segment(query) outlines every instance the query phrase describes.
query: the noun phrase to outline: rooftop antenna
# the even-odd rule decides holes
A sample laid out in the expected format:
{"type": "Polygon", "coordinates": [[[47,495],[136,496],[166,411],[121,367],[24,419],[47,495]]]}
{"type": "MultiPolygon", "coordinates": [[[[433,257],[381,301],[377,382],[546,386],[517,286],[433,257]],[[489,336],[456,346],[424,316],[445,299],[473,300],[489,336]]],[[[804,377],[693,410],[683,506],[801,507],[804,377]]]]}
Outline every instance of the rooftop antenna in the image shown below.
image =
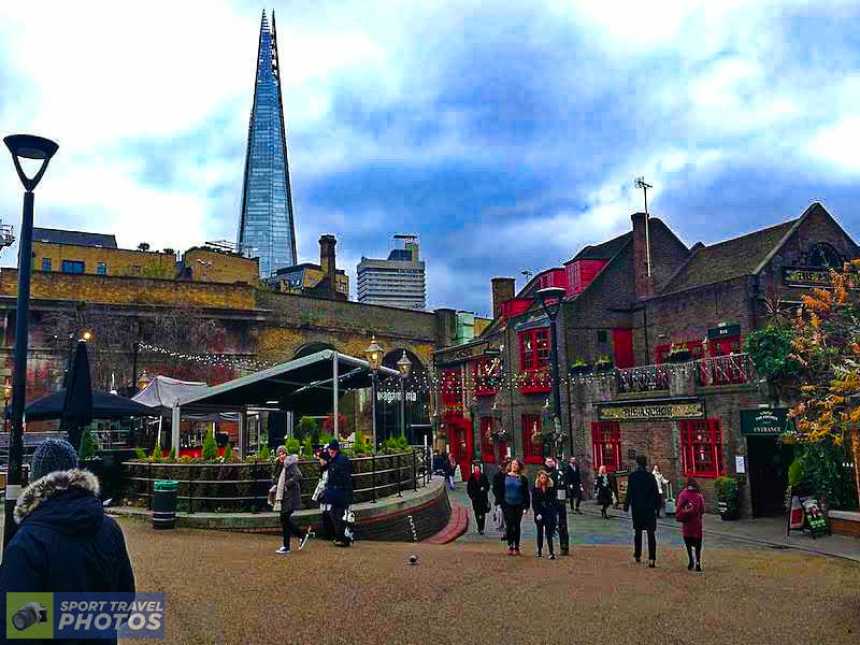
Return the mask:
{"type": "Polygon", "coordinates": [[[647,276],[651,278],[651,259],[650,250],[649,227],[649,216],[647,200],[647,189],[654,187],[647,183],[642,175],[634,180],[634,185],[635,187],[643,190],[644,201],[645,221],[646,258],[647,276]]]}
{"type": "Polygon", "coordinates": [[[531,278],[533,276],[533,272],[529,270],[525,270],[521,271],[521,273],[525,278],[526,282],[528,282],[531,278]]]}

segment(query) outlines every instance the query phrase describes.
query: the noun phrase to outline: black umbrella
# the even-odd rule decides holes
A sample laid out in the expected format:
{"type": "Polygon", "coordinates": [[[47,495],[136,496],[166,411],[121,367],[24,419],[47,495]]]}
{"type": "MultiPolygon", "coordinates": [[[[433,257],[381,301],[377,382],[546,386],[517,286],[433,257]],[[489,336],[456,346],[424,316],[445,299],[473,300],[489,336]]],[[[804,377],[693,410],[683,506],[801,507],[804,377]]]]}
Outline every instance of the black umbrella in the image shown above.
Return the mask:
{"type": "Polygon", "coordinates": [[[80,428],[91,423],[93,416],[93,398],[86,341],[78,341],[73,361],[65,383],[66,388],[61,418],[61,427],[66,429],[69,433],[70,441],[74,446],[78,446],[81,432],[80,428]]]}
{"type": "MultiPolygon", "coordinates": [[[[112,419],[130,417],[146,417],[159,416],[158,410],[123,397],[99,391],[92,391],[92,419],[112,419]]],[[[25,410],[25,416],[28,421],[38,421],[62,419],[63,408],[66,397],[66,390],[60,390],[54,393],[33,401],[25,410]]]]}

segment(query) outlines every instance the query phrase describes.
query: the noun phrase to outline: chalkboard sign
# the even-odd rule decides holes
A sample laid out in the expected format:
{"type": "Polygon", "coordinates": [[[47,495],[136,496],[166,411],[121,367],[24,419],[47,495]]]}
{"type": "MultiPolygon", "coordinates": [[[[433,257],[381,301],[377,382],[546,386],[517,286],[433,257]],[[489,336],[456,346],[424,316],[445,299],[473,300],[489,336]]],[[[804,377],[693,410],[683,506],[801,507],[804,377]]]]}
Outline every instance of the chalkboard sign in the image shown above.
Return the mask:
{"type": "Polygon", "coordinates": [[[789,486],[786,492],[787,530],[787,536],[792,530],[801,531],[808,530],[813,539],[818,536],[831,533],[827,519],[820,507],[818,499],[810,493],[809,489],[803,486],[793,487],[789,486]]]}
{"type": "Polygon", "coordinates": [[[623,505],[627,494],[628,486],[629,471],[619,471],[615,473],[614,480],[616,497],[618,505],[623,505]]]}

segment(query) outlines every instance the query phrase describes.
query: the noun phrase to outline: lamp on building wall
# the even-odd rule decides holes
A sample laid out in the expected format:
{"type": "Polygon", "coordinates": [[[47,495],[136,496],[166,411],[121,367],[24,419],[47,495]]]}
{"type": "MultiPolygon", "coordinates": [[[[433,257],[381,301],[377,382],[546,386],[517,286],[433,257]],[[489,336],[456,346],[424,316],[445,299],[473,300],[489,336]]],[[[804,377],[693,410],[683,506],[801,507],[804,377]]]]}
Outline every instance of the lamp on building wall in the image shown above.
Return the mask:
{"type": "MultiPolygon", "coordinates": [[[[552,287],[539,288],[537,295],[541,305],[550,322],[551,364],[553,384],[554,413],[553,426],[556,433],[560,435],[561,423],[560,379],[559,375],[557,329],[556,321],[561,309],[562,300],[566,292],[563,287],[552,287]]],[[[572,451],[573,442],[571,429],[569,427],[569,450],[572,451]]]]}
{"type": "Polygon", "coordinates": [[[4,141],[12,156],[16,172],[25,190],[23,208],[22,225],[20,229],[14,358],[14,365],[12,377],[12,413],[5,504],[5,519],[3,541],[4,549],[14,535],[17,525],[14,520],[14,509],[21,489],[23,453],[23,420],[26,392],[29,308],[34,210],[34,190],[41,180],[51,159],[58,149],[58,144],[42,137],[18,134],[5,137],[4,141]],[[36,167],[28,161],[39,162],[34,174],[28,176],[21,162],[29,168],[36,167]]]}
{"type": "Polygon", "coordinates": [[[376,410],[377,388],[377,373],[381,365],[384,352],[383,347],[376,342],[375,335],[372,335],[371,343],[365,350],[365,355],[371,371],[371,391],[372,404],[371,408],[372,418],[372,436],[374,453],[377,449],[377,427],[376,410]]]}
{"type": "Polygon", "coordinates": [[[412,363],[407,355],[406,350],[403,350],[402,356],[397,362],[397,368],[400,374],[400,418],[401,436],[406,436],[405,427],[406,429],[405,416],[405,382],[411,372],[412,367],[412,363]]]}
{"type": "Polygon", "coordinates": [[[148,372],[144,369],[139,378],[137,384],[138,391],[141,391],[146,388],[151,381],[152,380],[148,372]]]}

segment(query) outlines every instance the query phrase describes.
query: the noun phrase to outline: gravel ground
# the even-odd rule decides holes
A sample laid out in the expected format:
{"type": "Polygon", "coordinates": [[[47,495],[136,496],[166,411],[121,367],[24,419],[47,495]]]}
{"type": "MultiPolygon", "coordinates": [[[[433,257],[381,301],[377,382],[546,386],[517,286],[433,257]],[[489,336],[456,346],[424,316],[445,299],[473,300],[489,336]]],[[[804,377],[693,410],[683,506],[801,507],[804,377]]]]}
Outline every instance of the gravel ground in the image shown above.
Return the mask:
{"type": "Polygon", "coordinates": [[[708,552],[703,575],[687,572],[681,549],[666,550],[654,570],[632,563],[629,546],[581,545],[570,556],[553,562],[531,556],[507,557],[496,540],[458,542],[443,546],[364,542],[347,551],[316,540],[303,551],[280,557],[273,553],[279,542],[271,536],[188,530],[155,532],[144,522],[122,520],[140,591],[167,591],[167,643],[448,643],[458,639],[475,642],[538,643],[588,643],[625,642],[673,644],[744,643],[856,643],[860,641],[860,567],[855,563],[777,550],[721,548],[708,552]],[[411,553],[420,558],[417,567],[407,564],[411,553]]]}

